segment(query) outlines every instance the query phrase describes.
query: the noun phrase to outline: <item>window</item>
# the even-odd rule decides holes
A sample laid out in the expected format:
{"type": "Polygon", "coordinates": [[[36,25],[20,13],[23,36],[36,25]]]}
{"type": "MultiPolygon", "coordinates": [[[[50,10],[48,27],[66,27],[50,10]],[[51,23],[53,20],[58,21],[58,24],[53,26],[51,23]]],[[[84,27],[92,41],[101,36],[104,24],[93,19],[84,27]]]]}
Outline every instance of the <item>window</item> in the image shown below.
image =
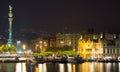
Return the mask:
{"type": "Polygon", "coordinates": [[[93,35],[93,39],[97,39],[97,35],[93,35]]]}
{"type": "Polygon", "coordinates": [[[105,49],[105,53],[107,53],[107,49],[105,49]]]}
{"type": "Polygon", "coordinates": [[[106,47],[106,46],[105,42],[103,46],[106,47]]]}

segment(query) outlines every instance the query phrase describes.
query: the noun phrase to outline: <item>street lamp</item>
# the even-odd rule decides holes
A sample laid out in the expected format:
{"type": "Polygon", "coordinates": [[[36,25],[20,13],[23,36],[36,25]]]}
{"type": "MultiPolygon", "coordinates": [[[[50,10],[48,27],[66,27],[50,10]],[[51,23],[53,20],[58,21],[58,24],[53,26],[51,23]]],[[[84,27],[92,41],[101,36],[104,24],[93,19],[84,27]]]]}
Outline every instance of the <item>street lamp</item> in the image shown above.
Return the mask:
{"type": "Polygon", "coordinates": [[[26,45],[24,43],[22,47],[23,47],[23,51],[25,54],[26,45]]]}
{"type": "Polygon", "coordinates": [[[63,46],[64,46],[64,41],[60,41],[60,45],[63,46]]]}
{"type": "Polygon", "coordinates": [[[24,43],[23,45],[23,49],[25,50],[26,49],[26,45],[24,43]]]}

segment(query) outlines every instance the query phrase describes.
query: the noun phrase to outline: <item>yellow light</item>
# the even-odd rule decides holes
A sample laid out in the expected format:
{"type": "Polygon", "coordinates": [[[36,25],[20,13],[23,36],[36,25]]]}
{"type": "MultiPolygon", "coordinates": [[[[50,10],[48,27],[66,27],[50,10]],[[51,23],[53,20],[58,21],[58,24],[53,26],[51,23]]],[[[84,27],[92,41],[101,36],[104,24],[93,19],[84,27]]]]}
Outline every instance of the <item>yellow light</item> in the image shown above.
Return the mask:
{"type": "Polygon", "coordinates": [[[38,42],[41,44],[42,44],[42,41],[38,42]]]}
{"type": "Polygon", "coordinates": [[[64,64],[59,64],[59,72],[64,72],[64,64]]]}
{"type": "Polygon", "coordinates": [[[24,43],[23,45],[23,49],[26,49],[26,45],[24,43]]]}
{"type": "Polygon", "coordinates": [[[69,63],[67,64],[68,72],[72,72],[72,64],[69,63]]]}
{"type": "Polygon", "coordinates": [[[61,44],[64,44],[64,41],[60,41],[61,44]]]}
{"type": "Polygon", "coordinates": [[[82,58],[87,58],[91,56],[91,57],[95,57],[100,56],[98,55],[103,53],[103,49],[101,40],[99,39],[97,43],[89,39],[81,39],[83,40],[79,39],[78,46],[79,50],[78,48],[79,52],[78,50],[80,56],[84,57],[82,58]]]}

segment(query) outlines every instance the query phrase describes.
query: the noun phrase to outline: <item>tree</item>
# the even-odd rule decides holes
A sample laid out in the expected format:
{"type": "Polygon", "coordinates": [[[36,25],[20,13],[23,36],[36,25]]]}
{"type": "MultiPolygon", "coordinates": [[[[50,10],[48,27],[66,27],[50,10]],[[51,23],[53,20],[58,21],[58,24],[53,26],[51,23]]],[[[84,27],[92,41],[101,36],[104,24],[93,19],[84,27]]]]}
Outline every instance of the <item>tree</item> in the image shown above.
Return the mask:
{"type": "Polygon", "coordinates": [[[70,46],[65,45],[65,47],[64,45],[61,49],[61,51],[69,51],[74,49],[70,46]]]}
{"type": "Polygon", "coordinates": [[[18,50],[17,49],[14,45],[9,46],[4,44],[5,45],[1,45],[0,47],[0,51],[1,53],[4,52],[14,53],[18,50]]]}
{"type": "Polygon", "coordinates": [[[67,46],[59,47],[52,47],[46,48],[46,51],[55,52],[65,51],[69,51],[73,50],[73,48],[69,46],[65,45],[67,46]]]}
{"type": "Polygon", "coordinates": [[[9,46],[5,46],[7,47],[7,51],[11,53],[18,51],[17,50],[17,48],[13,45],[9,46]]]}

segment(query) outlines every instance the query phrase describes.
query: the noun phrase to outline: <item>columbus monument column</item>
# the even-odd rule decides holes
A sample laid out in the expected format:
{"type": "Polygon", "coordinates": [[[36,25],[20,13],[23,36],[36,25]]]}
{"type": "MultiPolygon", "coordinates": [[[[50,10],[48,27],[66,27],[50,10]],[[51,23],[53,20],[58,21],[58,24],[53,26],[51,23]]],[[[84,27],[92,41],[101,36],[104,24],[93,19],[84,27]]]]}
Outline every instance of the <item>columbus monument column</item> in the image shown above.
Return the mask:
{"type": "Polygon", "coordinates": [[[9,36],[7,44],[9,46],[13,45],[12,44],[12,24],[13,18],[12,7],[13,6],[9,5],[9,11],[8,15],[9,27],[8,32],[9,30],[9,36]]]}

